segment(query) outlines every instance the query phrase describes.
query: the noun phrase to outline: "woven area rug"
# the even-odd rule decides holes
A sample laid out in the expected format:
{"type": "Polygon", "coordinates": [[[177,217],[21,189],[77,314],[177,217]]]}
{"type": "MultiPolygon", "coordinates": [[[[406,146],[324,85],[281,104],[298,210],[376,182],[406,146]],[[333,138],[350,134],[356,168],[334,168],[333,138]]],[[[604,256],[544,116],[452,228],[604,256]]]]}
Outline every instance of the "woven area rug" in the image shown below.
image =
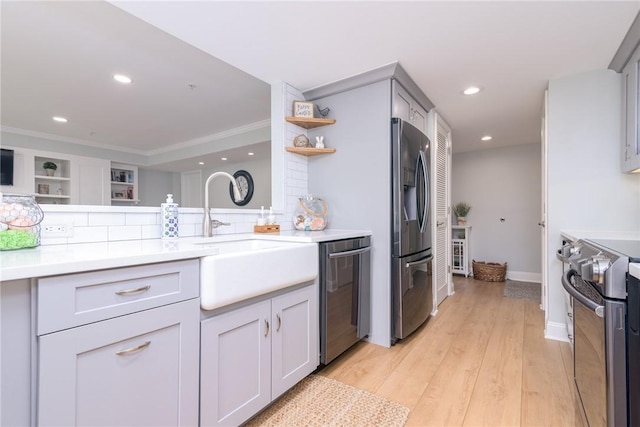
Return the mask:
{"type": "Polygon", "coordinates": [[[503,293],[504,297],[517,298],[524,298],[533,300],[537,301],[541,301],[541,283],[523,282],[510,280],[506,280],[503,293]]]}
{"type": "Polygon", "coordinates": [[[409,409],[401,405],[365,391],[319,375],[311,375],[305,379],[282,396],[273,404],[246,424],[251,427],[262,426],[347,426],[351,427],[368,426],[404,426],[409,414],[409,409]]]}

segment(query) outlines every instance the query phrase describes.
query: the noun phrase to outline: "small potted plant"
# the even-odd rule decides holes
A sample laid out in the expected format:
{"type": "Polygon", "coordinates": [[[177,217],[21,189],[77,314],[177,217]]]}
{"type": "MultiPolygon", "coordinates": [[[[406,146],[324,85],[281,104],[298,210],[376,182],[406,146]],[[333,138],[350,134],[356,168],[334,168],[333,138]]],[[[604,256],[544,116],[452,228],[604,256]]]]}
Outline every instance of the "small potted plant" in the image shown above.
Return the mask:
{"type": "Polygon", "coordinates": [[[57,166],[55,163],[48,161],[43,163],[43,169],[44,169],[47,176],[52,176],[54,175],[56,170],[57,170],[57,166]]]}
{"type": "Polygon", "coordinates": [[[458,225],[465,225],[466,223],[466,217],[471,208],[471,206],[465,202],[458,202],[453,208],[455,215],[456,213],[458,225]]]}

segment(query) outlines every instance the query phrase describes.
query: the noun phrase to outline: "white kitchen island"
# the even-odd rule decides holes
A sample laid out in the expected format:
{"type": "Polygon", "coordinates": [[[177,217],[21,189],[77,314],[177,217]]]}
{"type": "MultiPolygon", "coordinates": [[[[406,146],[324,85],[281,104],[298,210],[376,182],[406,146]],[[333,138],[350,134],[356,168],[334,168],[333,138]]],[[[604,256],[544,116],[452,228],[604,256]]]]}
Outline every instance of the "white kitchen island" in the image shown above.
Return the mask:
{"type": "MultiPolygon", "coordinates": [[[[200,379],[200,339],[199,258],[217,253],[216,243],[251,239],[294,242],[307,246],[311,243],[368,235],[367,231],[327,230],[323,232],[283,232],[279,234],[237,234],[208,238],[205,245],[201,236],[165,242],[159,239],[44,246],[0,253],[1,277],[0,294],[2,341],[0,420],[2,425],[28,425],[92,423],[96,416],[115,425],[137,425],[152,421],[166,425],[195,425],[199,419],[200,379]],[[159,401],[163,410],[146,415],[159,401]]],[[[264,296],[269,299],[305,290],[310,295],[317,296],[317,280],[264,296]]],[[[243,307],[243,301],[221,311],[227,314],[243,307]]],[[[317,366],[312,358],[305,375],[317,366]]],[[[312,297],[309,302],[310,309],[318,302],[312,297]]],[[[245,303],[252,304],[262,297],[255,297],[245,303]]],[[[316,329],[309,336],[318,339],[316,329]]],[[[317,329],[317,323],[308,324],[317,329]]],[[[275,270],[284,266],[274,265],[275,270]]]]}

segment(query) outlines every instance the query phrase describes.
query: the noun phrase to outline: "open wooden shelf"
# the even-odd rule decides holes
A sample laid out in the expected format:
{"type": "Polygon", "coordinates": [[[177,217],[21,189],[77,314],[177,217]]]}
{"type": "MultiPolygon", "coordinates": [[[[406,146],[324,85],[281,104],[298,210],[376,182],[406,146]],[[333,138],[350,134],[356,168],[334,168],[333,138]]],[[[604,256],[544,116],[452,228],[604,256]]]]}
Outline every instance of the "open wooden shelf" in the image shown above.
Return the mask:
{"type": "Polygon", "coordinates": [[[309,118],[293,117],[289,116],[284,118],[285,120],[298,126],[302,127],[306,129],[310,129],[322,126],[330,125],[335,124],[336,120],[335,119],[317,118],[309,118]]]}
{"type": "Polygon", "coordinates": [[[284,148],[287,151],[306,156],[312,156],[326,154],[332,154],[337,150],[334,148],[323,148],[301,147],[288,147],[290,146],[284,148]]]}

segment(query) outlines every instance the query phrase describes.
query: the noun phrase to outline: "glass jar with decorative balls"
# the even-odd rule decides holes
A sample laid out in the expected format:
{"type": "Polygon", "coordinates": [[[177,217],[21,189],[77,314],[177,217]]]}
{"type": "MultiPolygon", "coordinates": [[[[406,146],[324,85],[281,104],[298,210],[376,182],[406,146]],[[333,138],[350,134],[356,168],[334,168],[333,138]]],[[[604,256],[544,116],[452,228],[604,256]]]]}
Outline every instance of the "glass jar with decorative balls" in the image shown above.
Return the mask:
{"type": "Polygon", "coordinates": [[[308,195],[300,198],[296,211],[294,212],[293,221],[294,226],[297,230],[308,231],[317,231],[324,230],[328,223],[328,210],[327,203],[322,199],[312,195],[308,195]]]}
{"type": "Polygon", "coordinates": [[[40,244],[40,224],[44,218],[44,214],[35,200],[35,197],[30,195],[12,194],[3,193],[0,205],[0,250],[11,250],[36,247],[40,244]]]}

